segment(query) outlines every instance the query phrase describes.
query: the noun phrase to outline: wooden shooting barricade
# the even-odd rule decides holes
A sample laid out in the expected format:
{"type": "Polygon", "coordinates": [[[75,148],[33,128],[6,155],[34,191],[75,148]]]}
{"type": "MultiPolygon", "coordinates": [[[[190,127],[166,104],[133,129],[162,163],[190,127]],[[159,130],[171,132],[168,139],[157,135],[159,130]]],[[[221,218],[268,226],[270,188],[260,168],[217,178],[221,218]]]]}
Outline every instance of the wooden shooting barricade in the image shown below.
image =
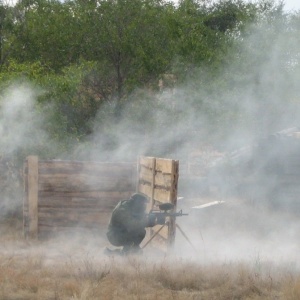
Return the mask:
{"type": "MultiPolygon", "coordinates": [[[[152,157],[141,157],[138,162],[138,180],[137,191],[147,195],[150,200],[148,207],[148,210],[153,210],[158,209],[158,204],[171,203],[174,205],[174,211],[176,211],[177,197],[177,192],[179,173],[179,161],[152,157]]],[[[152,244],[164,251],[169,250],[173,245],[175,240],[176,226],[176,218],[169,218],[167,225],[157,225],[148,231],[148,239],[145,239],[146,244],[142,245],[143,249],[151,240],[152,244]]]]}
{"type": "MultiPolygon", "coordinates": [[[[37,156],[28,156],[24,164],[24,187],[23,220],[24,235],[28,238],[41,238],[50,234],[63,232],[70,229],[83,228],[106,230],[113,209],[120,200],[128,199],[135,191],[145,194],[151,200],[147,209],[153,209],[157,204],[166,203],[173,203],[176,208],[179,165],[178,161],[151,157],[140,157],[137,163],[112,163],[73,161],[50,160],[39,160],[37,156]]],[[[167,249],[173,244],[175,237],[175,220],[170,220],[169,224],[156,234],[160,227],[156,226],[146,235],[150,238],[156,235],[151,244],[156,245],[160,244],[160,248],[167,249]]]]}

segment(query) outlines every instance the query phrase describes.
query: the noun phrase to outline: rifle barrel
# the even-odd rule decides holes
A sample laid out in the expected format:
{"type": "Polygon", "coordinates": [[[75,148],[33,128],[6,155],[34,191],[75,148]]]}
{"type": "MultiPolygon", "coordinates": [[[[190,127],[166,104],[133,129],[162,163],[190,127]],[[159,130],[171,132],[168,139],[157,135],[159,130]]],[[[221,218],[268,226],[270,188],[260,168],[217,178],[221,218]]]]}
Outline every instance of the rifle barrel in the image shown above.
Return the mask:
{"type": "Polygon", "coordinates": [[[187,214],[182,212],[182,210],[180,210],[180,211],[172,213],[173,212],[169,212],[155,211],[150,211],[149,215],[150,214],[157,215],[161,215],[167,217],[172,217],[185,216],[189,214],[187,214]]]}

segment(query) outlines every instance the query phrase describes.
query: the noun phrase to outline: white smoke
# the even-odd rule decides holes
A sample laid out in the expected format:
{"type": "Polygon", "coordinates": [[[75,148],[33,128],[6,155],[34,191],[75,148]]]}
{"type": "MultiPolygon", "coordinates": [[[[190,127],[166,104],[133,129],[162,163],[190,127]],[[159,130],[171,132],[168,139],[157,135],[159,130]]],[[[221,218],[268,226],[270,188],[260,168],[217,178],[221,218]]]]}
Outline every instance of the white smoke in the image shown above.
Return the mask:
{"type": "Polygon", "coordinates": [[[1,94],[0,111],[0,160],[2,172],[0,181],[2,193],[0,205],[2,216],[9,212],[13,212],[20,209],[22,204],[22,185],[21,181],[22,171],[22,167],[20,160],[25,159],[27,155],[37,155],[39,148],[44,146],[48,141],[47,135],[44,129],[44,118],[38,111],[36,105],[37,91],[27,84],[13,85],[8,88],[1,94]]]}
{"type": "Polygon", "coordinates": [[[1,136],[0,147],[2,153],[10,154],[17,150],[24,149],[42,144],[47,141],[47,136],[44,130],[42,129],[43,125],[43,117],[38,112],[36,106],[36,101],[37,93],[29,86],[24,85],[17,87],[13,86],[6,90],[2,97],[0,112],[0,132],[1,136]]]}
{"type": "MultiPolygon", "coordinates": [[[[297,126],[300,120],[300,101],[298,97],[300,72],[299,67],[299,42],[280,28],[269,30],[265,22],[264,26],[253,28],[251,33],[243,42],[236,57],[228,59],[228,66],[219,74],[215,75],[215,84],[209,85],[206,74],[201,69],[197,76],[176,89],[170,89],[158,94],[149,96],[146,92],[133,96],[134,101],[128,104],[122,117],[114,119],[114,104],[110,103],[102,107],[93,123],[93,133],[85,143],[74,149],[74,157],[84,160],[101,161],[135,161],[139,155],[156,156],[180,159],[180,167],[197,146],[211,143],[225,151],[235,149],[253,142],[256,138],[261,137],[287,127],[297,126]]],[[[261,209],[258,198],[256,207],[242,206],[229,206],[214,212],[196,214],[190,211],[191,215],[180,220],[180,224],[198,251],[198,259],[202,261],[217,259],[221,260],[252,259],[259,256],[263,259],[282,259],[287,258],[293,261],[299,258],[298,221],[288,216],[261,209]]],[[[35,100],[37,95],[30,87],[9,88],[2,98],[0,114],[1,152],[11,153],[27,147],[35,149],[38,144],[47,142],[47,135],[43,129],[45,117],[37,112],[35,100]]],[[[184,237],[177,231],[179,253],[192,253],[193,250],[184,237]]],[[[191,202],[190,193],[178,195],[184,197],[186,210],[191,202]]],[[[194,197],[201,203],[205,200],[196,190],[194,197]]],[[[222,174],[226,176],[217,179],[222,185],[231,174],[222,174]]]]}

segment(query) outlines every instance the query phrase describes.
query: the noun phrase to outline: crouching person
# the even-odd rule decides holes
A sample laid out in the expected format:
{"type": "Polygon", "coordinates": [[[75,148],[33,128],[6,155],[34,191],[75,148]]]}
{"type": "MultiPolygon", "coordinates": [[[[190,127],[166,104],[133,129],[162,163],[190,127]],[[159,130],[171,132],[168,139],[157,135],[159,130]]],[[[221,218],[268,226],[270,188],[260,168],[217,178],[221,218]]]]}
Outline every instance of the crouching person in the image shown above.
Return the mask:
{"type": "MultiPolygon", "coordinates": [[[[140,248],[140,244],[145,237],[146,233],[145,227],[152,227],[156,225],[156,220],[151,218],[146,212],[146,208],[148,200],[144,195],[136,193],[132,195],[130,199],[126,200],[120,201],[114,209],[110,220],[107,233],[107,237],[109,241],[113,246],[122,247],[122,250],[119,250],[121,255],[134,254],[142,254],[142,249],[140,248]]],[[[106,252],[113,251],[106,248],[106,252]]]]}

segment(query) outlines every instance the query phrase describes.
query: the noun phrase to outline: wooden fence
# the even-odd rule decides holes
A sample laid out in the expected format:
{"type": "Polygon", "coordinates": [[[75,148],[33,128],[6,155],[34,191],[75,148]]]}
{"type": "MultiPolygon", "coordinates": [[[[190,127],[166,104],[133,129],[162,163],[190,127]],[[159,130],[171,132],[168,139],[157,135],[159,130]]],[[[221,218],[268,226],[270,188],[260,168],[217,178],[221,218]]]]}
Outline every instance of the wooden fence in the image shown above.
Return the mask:
{"type": "Polygon", "coordinates": [[[39,161],[37,156],[29,156],[24,165],[24,180],[25,190],[23,214],[24,230],[25,237],[38,238],[52,232],[58,232],[76,227],[91,228],[98,228],[107,226],[111,212],[114,207],[120,200],[128,198],[136,189],[136,163],[105,163],[51,160],[52,161],[39,161]]]}
{"type": "MultiPolygon", "coordinates": [[[[148,209],[155,209],[158,204],[169,202],[176,205],[179,161],[149,157],[140,157],[137,163],[108,163],[52,160],[48,161],[40,161],[37,156],[29,156],[24,164],[24,206],[23,210],[24,232],[25,236],[31,238],[39,238],[54,232],[59,232],[77,227],[102,229],[106,230],[112,210],[119,201],[127,198],[136,191],[143,193],[151,199],[148,209]]],[[[156,236],[152,243],[158,240],[164,250],[173,244],[175,237],[175,220],[171,219],[167,225],[156,236]]],[[[157,226],[147,233],[149,238],[154,237],[159,227],[157,226]]]]}

